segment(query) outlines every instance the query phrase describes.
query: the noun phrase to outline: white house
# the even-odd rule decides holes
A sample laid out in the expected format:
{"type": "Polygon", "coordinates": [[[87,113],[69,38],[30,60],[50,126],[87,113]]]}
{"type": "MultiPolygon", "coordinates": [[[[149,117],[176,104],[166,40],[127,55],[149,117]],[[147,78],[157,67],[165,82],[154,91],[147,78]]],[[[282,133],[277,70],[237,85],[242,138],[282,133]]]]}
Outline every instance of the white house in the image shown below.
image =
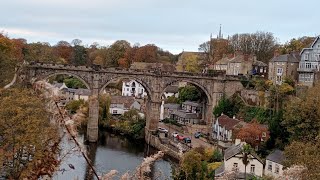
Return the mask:
{"type": "Polygon", "coordinates": [[[143,97],[147,95],[144,88],[141,84],[134,80],[129,80],[131,81],[123,81],[122,90],[122,96],[133,96],[137,98],[145,98],[143,97]]]}
{"type": "Polygon", "coordinates": [[[318,36],[309,48],[305,48],[301,51],[300,56],[301,54],[301,61],[300,61],[298,70],[299,76],[299,84],[311,87],[314,83],[318,77],[316,77],[320,70],[320,36],[318,36]]]}
{"type": "Polygon", "coordinates": [[[232,141],[232,134],[234,130],[234,129],[239,128],[245,125],[246,123],[235,118],[236,117],[231,118],[225,115],[222,115],[216,119],[213,125],[213,131],[212,135],[213,139],[215,139],[219,141],[230,142],[232,141]]]}
{"type": "Polygon", "coordinates": [[[246,170],[246,172],[249,178],[250,174],[251,175],[262,177],[263,173],[263,162],[260,158],[259,156],[254,153],[253,152],[248,155],[249,162],[245,168],[245,166],[242,161],[243,156],[241,150],[242,152],[243,145],[246,143],[240,143],[236,145],[234,145],[225,150],[224,155],[224,163],[214,172],[216,172],[216,176],[221,176],[225,173],[231,172],[235,172],[236,174],[236,179],[244,179],[244,174],[246,170]]]}
{"type": "Polygon", "coordinates": [[[284,158],[283,151],[277,150],[276,150],[270,154],[266,157],[266,164],[265,171],[265,175],[269,175],[278,178],[278,177],[283,175],[283,164],[284,158]]]}
{"type": "Polygon", "coordinates": [[[64,89],[69,88],[64,84],[66,83],[57,83],[53,84],[53,89],[52,90],[54,95],[57,96],[61,95],[61,90],[64,89]]]}
{"type": "MultiPolygon", "coordinates": [[[[123,114],[131,109],[135,109],[139,111],[141,110],[141,106],[140,104],[134,97],[130,96],[112,96],[111,99],[110,107],[109,112],[114,115],[123,115],[123,114]]],[[[141,114],[140,116],[144,117],[145,116],[141,114]]]]}

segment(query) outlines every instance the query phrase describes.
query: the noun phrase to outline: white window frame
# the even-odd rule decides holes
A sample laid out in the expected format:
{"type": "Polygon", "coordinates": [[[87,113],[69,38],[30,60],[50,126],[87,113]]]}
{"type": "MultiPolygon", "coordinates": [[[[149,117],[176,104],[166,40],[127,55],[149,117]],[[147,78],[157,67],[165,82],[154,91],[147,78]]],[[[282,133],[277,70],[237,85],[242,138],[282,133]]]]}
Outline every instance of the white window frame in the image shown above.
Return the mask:
{"type": "Polygon", "coordinates": [[[272,162],[270,160],[268,163],[268,168],[267,166],[268,171],[271,171],[272,173],[272,162]]]}
{"type": "Polygon", "coordinates": [[[304,54],[304,60],[309,60],[309,53],[305,53],[307,54],[304,54]]]}
{"type": "Polygon", "coordinates": [[[283,73],[283,68],[277,68],[277,75],[282,75],[283,73]]]}

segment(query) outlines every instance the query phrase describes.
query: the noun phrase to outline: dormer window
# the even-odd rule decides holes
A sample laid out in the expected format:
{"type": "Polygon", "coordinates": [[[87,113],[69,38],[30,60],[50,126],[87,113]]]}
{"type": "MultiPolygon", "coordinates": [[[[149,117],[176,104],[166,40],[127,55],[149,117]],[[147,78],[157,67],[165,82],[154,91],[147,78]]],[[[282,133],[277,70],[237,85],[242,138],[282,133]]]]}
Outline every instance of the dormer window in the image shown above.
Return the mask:
{"type": "Polygon", "coordinates": [[[304,55],[304,60],[309,60],[309,54],[308,53],[304,55]]]}

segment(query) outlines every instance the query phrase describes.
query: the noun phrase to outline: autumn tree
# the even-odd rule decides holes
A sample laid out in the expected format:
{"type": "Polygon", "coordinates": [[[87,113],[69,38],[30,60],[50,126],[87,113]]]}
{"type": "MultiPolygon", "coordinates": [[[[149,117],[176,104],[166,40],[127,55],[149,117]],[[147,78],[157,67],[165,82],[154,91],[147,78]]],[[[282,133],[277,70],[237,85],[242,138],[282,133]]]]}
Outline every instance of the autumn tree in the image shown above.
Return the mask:
{"type": "Polygon", "coordinates": [[[259,60],[267,63],[273,56],[274,52],[278,45],[275,38],[272,33],[268,32],[258,32],[250,34],[248,33],[240,34],[235,34],[231,36],[228,43],[230,52],[234,52],[239,51],[245,54],[254,54],[257,58],[259,60]]]}
{"type": "Polygon", "coordinates": [[[319,134],[320,130],[320,93],[319,95],[320,88],[320,84],[318,84],[314,87],[309,89],[304,97],[299,98],[295,97],[290,100],[285,108],[283,124],[286,128],[290,135],[290,140],[297,140],[310,141],[310,142],[314,141],[319,134]]]}
{"type": "Polygon", "coordinates": [[[15,47],[13,42],[7,37],[1,34],[0,35],[0,87],[2,87],[10,82],[13,77],[15,69],[15,67],[18,62],[14,55],[15,51],[15,47]]]}
{"type": "Polygon", "coordinates": [[[262,125],[260,124],[254,119],[249,123],[240,128],[235,134],[235,136],[237,139],[241,139],[242,141],[247,143],[251,145],[253,147],[259,147],[262,143],[266,142],[269,138],[269,132],[267,126],[262,125]]]}
{"type": "Polygon", "coordinates": [[[306,168],[302,173],[302,177],[305,177],[302,179],[318,180],[320,176],[320,150],[319,152],[320,144],[320,133],[319,135],[316,139],[311,142],[312,141],[294,141],[289,145],[285,148],[284,154],[285,156],[285,160],[284,162],[286,167],[291,167],[295,165],[300,165],[306,168]]]}
{"type": "Polygon", "coordinates": [[[106,65],[109,66],[117,67],[119,59],[123,58],[125,53],[128,48],[130,48],[130,43],[124,40],[119,40],[115,42],[107,49],[106,58],[106,65]]]}
{"type": "Polygon", "coordinates": [[[156,46],[152,44],[147,44],[147,45],[140,47],[135,51],[135,54],[133,58],[133,62],[142,62],[153,63],[157,61],[157,46],[156,46]]]}
{"type": "Polygon", "coordinates": [[[71,45],[68,42],[64,41],[60,41],[53,47],[53,51],[54,55],[58,57],[60,61],[64,63],[71,64],[73,55],[73,49],[71,45]]]}
{"type": "Polygon", "coordinates": [[[310,37],[304,36],[305,37],[295,38],[291,39],[290,41],[285,43],[285,44],[280,46],[278,49],[281,54],[287,54],[296,52],[300,53],[303,48],[307,48],[310,47],[311,43],[313,42],[315,38],[314,37],[310,37]]]}
{"type": "Polygon", "coordinates": [[[21,89],[10,89],[8,90],[0,90],[0,135],[1,139],[0,144],[0,164],[0,170],[2,165],[3,165],[10,179],[37,179],[40,177],[34,177],[33,174],[40,174],[37,171],[41,170],[43,174],[49,172],[45,172],[45,169],[37,169],[42,162],[49,163],[51,167],[57,166],[57,161],[46,161],[49,157],[56,157],[53,147],[58,150],[57,146],[59,141],[59,137],[57,133],[57,129],[49,122],[49,115],[45,109],[45,102],[29,90],[21,89]]]}
{"type": "Polygon", "coordinates": [[[86,48],[80,45],[76,45],[73,47],[73,51],[72,64],[77,65],[84,65],[88,64],[88,56],[86,48]]]}
{"type": "MultiPolygon", "coordinates": [[[[58,57],[54,55],[53,50],[49,43],[41,42],[36,42],[38,43],[34,43],[28,44],[26,45],[25,56],[25,60],[30,62],[32,61],[36,61],[50,63],[55,63],[59,61],[58,57]]],[[[62,62],[61,60],[60,62],[62,62]]]]}

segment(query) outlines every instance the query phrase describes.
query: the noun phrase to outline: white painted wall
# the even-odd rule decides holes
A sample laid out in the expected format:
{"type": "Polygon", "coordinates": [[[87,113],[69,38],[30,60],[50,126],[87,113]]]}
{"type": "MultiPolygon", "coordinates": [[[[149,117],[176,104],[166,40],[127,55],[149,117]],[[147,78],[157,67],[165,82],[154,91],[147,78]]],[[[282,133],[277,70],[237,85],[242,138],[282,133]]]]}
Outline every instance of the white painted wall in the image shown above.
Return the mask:
{"type": "MultiPolygon", "coordinates": [[[[225,167],[225,172],[229,172],[234,170],[234,163],[237,163],[238,165],[238,171],[244,173],[245,171],[245,167],[242,161],[241,155],[236,155],[236,156],[231,158],[226,161],[224,161],[225,167]]],[[[256,159],[250,159],[249,164],[247,166],[246,170],[247,174],[248,174],[252,173],[250,171],[251,165],[255,165],[255,169],[254,173],[257,177],[258,176],[262,177],[263,173],[263,164],[256,159]]]]}
{"type": "Polygon", "coordinates": [[[265,175],[269,175],[277,178],[278,177],[283,175],[283,165],[280,164],[269,160],[266,160],[265,173],[265,175]],[[277,174],[276,171],[276,166],[280,167],[279,168],[279,172],[277,174]],[[269,165],[271,165],[271,169],[269,169],[269,165]]]}

